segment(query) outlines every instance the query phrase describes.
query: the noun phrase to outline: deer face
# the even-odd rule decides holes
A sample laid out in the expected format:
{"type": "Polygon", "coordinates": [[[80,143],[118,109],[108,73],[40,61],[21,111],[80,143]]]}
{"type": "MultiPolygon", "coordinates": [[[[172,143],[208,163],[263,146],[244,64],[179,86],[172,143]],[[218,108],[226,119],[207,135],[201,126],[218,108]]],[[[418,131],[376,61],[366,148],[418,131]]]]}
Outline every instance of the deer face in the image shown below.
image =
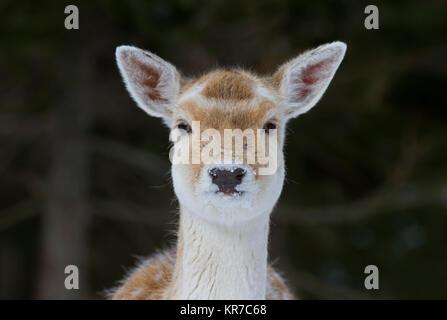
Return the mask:
{"type": "Polygon", "coordinates": [[[174,151],[189,150],[189,156],[184,163],[173,164],[172,173],[175,190],[182,205],[206,219],[226,224],[247,220],[270,211],[280,195],[284,177],[284,167],[282,151],[283,131],[285,122],[274,91],[267,82],[263,82],[252,75],[242,71],[214,71],[198,79],[181,93],[175,104],[171,129],[179,131],[174,143],[174,151]],[[269,146],[273,153],[266,152],[269,146]],[[193,157],[199,160],[194,163],[193,157]]]}
{"type": "Polygon", "coordinates": [[[285,127],[288,120],[309,110],[322,96],[343,58],[346,47],[343,43],[335,42],[307,52],[285,64],[271,77],[260,77],[242,70],[216,70],[194,80],[185,81],[173,66],[152,53],[132,47],[124,46],[117,48],[117,62],[130,94],[141,108],[151,115],[161,117],[171,130],[172,152],[172,173],[174,188],[181,205],[193,213],[210,222],[225,225],[233,225],[264,215],[269,215],[281,192],[284,178],[284,165],[283,150],[285,127]]]}

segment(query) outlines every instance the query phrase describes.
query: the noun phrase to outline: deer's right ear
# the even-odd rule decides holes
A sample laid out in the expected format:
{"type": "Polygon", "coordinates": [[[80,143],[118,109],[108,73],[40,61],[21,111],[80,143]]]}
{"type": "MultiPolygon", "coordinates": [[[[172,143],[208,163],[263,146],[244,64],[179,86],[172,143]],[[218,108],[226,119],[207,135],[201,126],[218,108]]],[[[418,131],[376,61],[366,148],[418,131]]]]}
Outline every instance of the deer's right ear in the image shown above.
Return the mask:
{"type": "Polygon", "coordinates": [[[172,113],[173,103],[179,93],[181,77],[175,67],[154,54],[131,46],[119,46],[116,50],[116,60],[127,89],[132,97],[140,108],[150,115],[163,118],[164,121],[169,127],[172,120],[172,113]]]}

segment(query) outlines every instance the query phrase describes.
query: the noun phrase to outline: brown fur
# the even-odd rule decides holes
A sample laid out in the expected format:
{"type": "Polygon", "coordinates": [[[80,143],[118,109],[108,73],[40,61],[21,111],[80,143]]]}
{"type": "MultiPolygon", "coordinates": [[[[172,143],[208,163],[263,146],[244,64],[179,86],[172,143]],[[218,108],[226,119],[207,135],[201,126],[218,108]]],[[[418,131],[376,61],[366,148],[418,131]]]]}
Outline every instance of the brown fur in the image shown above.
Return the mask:
{"type": "Polygon", "coordinates": [[[207,75],[208,80],[205,87],[201,92],[204,97],[212,99],[235,100],[250,100],[255,96],[252,88],[253,82],[251,79],[236,71],[222,71],[218,70],[207,75]]]}
{"type": "MultiPolygon", "coordinates": [[[[200,128],[202,132],[207,129],[212,128],[218,130],[223,138],[225,129],[239,129],[243,131],[247,129],[252,129],[255,134],[257,129],[262,128],[265,122],[272,119],[266,119],[266,115],[270,113],[274,116],[271,118],[279,120],[280,114],[274,114],[275,106],[270,100],[262,99],[258,102],[248,106],[246,102],[229,102],[224,109],[218,104],[214,105],[207,103],[206,105],[200,106],[193,100],[184,101],[179,107],[183,112],[188,114],[192,121],[200,121],[200,128]]],[[[202,165],[190,165],[190,169],[196,172],[195,178],[199,179],[202,165]]],[[[253,164],[249,164],[254,170],[258,170],[260,166],[257,162],[253,164]]],[[[256,175],[254,179],[258,180],[264,177],[261,175],[256,175]]],[[[247,158],[245,154],[243,163],[247,164],[247,158]]],[[[201,146],[204,147],[207,143],[202,141],[201,146]]],[[[249,147],[254,148],[254,146],[245,146],[245,148],[249,147]]],[[[277,139],[280,139],[279,134],[277,139]]]]}
{"type": "Polygon", "coordinates": [[[273,104],[267,100],[262,100],[254,106],[249,106],[245,103],[229,103],[224,109],[218,106],[208,105],[201,106],[192,100],[188,100],[178,107],[190,115],[192,121],[200,121],[201,130],[212,128],[219,130],[237,128],[243,130],[250,128],[255,129],[262,128],[265,115],[269,111],[274,108],[273,104]]]}
{"type": "Polygon", "coordinates": [[[274,89],[279,89],[281,85],[281,82],[283,78],[284,74],[284,67],[280,67],[276,73],[269,79],[266,82],[272,85],[274,89]]]}

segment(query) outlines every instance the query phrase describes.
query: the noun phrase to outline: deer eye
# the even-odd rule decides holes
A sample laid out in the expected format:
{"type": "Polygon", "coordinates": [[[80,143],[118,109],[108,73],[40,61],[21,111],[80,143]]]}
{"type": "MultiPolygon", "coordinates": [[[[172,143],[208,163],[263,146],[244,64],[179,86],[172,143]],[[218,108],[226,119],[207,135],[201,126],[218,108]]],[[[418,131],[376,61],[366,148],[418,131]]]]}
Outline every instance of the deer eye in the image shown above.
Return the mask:
{"type": "Polygon", "coordinates": [[[269,133],[270,130],[273,130],[277,128],[276,124],[275,124],[271,122],[267,122],[264,126],[263,128],[267,134],[268,133],[269,133]]]}
{"type": "Polygon", "coordinates": [[[177,126],[177,128],[181,130],[185,130],[187,133],[191,133],[192,132],[191,128],[189,124],[185,123],[181,122],[183,123],[179,123],[177,126]]]}

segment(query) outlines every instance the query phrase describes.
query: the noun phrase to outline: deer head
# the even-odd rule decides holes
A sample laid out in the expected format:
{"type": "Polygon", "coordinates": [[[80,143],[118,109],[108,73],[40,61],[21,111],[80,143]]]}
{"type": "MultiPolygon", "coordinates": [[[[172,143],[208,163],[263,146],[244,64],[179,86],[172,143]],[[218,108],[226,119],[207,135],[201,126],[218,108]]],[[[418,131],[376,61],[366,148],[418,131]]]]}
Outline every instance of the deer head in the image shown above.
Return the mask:
{"type": "Polygon", "coordinates": [[[150,52],[129,46],[119,46],[116,51],[117,62],[128,91],[139,107],[150,115],[161,118],[170,129],[174,152],[187,151],[186,161],[172,164],[172,174],[174,189],[181,206],[208,222],[229,226],[248,221],[257,217],[269,215],[281,193],[285,172],[283,150],[286,122],[311,109],[323,95],[342,60],[347,46],[341,42],[332,42],[306,52],[284,64],[272,76],[261,76],[239,69],[215,70],[193,79],[184,79],[173,65],[150,52]],[[237,148],[237,143],[225,144],[226,132],[234,134],[227,141],[239,140],[241,148],[237,148]],[[255,133],[255,139],[249,138],[247,132],[255,133]],[[267,162],[260,161],[268,153],[267,162]]]}

